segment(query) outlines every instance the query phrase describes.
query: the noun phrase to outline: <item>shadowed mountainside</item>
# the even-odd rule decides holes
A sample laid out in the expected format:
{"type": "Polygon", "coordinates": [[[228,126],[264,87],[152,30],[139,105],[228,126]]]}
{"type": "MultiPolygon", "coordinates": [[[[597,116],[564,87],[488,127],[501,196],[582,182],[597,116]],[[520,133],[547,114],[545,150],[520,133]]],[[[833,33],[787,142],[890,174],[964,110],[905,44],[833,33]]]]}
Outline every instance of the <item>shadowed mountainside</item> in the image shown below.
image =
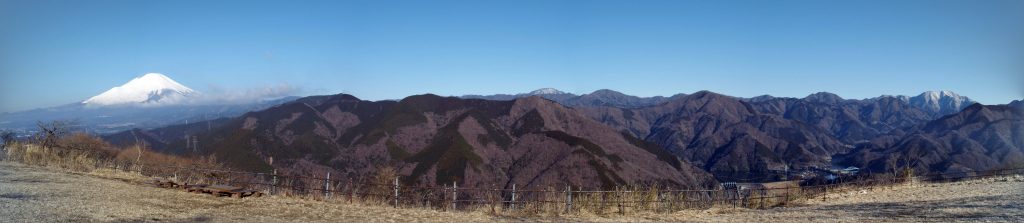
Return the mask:
{"type": "Polygon", "coordinates": [[[961,112],[915,126],[904,137],[890,136],[880,137],[867,144],[862,145],[848,158],[851,165],[862,166],[876,172],[890,170],[894,168],[910,167],[919,172],[948,172],[979,171],[1002,168],[1023,167],[1024,163],[1024,110],[1008,105],[986,105],[974,104],[961,112]]]}
{"type": "MultiPolygon", "coordinates": [[[[410,183],[441,184],[456,181],[463,185],[547,185],[567,181],[580,187],[597,182],[604,187],[628,183],[660,183],[685,186],[709,186],[708,172],[723,180],[768,178],[786,170],[809,171],[828,169],[835,165],[848,165],[879,169],[890,168],[891,158],[912,150],[935,150],[921,171],[978,170],[1011,163],[1019,147],[1019,126],[1010,125],[994,131],[966,134],[967,138],[990,133],[998,136],[979,139],[963,154],[952,148],[959,148],[961,140],[942,145],[931,143],[934,139],[922,136],[923,124],[942,116],[934,112],[949,110],[941,104],[932,103],[944,109],[927,110],[914,102],[926,97],[955,106],[970,100],[948,92],[925,94],[916,97],[888,96],[859,100],[845,99],[825,91],[800,98],[762,96],[744,99],[703,91],[688,95],[681,94],[668,98],[640,98],[608,90],[577,96],[551,89],[543,89],[529,93],[536,96],[506,95],[513,100],[501,101],[418,95],[398,101],[364,101],[349,95],[314,96],[235,118],[155,129],[124,132],[105,137],[121,144],[143,140],[159,151],[183,154],[213,155],[235,167],[256,170],[280,169],[297,172],[320,173],[330,170],[340,171],[347,177],[368,178],[384,167],[393,167],[410,183]],[[566,106],[540,97],[550,96],[572,106],[566,106]],[[194,136],[192,143],[185,144],[184,136],[194,136]]],[[[960,126],[932,125],[930,134],[960,130],[960,126]]],[[[966,126],[983,124],[995,117],[965,119],[966,126]]],[[[1004,107],[1020,107],[1022,102],[1016,101],[1004,107]]]]}
{"type": "MultiPolygon", "coordinates": [[[[258,112],[251,112],[229,121],[213,131],[199,134],[198,154],[211,154],[232,166],[253,170],[266,170],[273,168],[302,173],[321,173],[328,170],[341,172],[343,177],[363,178],[371,177],[384,167],[394,167],[407,183],[435,185],[453,182],[468,186],[532,186],[569,184],[587,187],[609,187],[622,184],[653,183],[689,187],[707,187],[717,185],[709,174],[665,152],[661,148],[592,120],[573,109],[539,97],[522,98],[512,101],[494,101],[421,95],[408,97],[400,101],[363,101],[349,95],[308,97],[258,112]]],[[[163,147],[163,151],[188,154],[193,152],[183,148],[183,140],[173,138],[149,141],[155,147],[163,147]]],[[[171,135],[158,133],[172,129],[143,130],[142,135],[171,135]]],[[[179,126],[174,128],[191,129],[179,126]]]]}
{"type": "Polygon", "coordinates": [[[646,140],[662,146],[671,152],[720,177],[740,178],[752,174],[765,174],[773,170],[784,170],[787,165],[795,169],[828,166],[830,155],[843,152],[850,148],[817,127],[774,114],[759,112],[756,107],[739,99],[706,91],[702,91],[655,106],[636,109],[605,107],[579,108],[592,118],[646,140]]]}
{"type": "Polygon", "coordinates": [[[902,137],[908,129],[947,114],[949,107],[972,101],[949,92],[943,92],[940,97],[928,92],[916,97],[896,96],[885,96],[861,100],[849,100],[827,92],[816,93],[801,99],[765,96],[746,99],[727,96],[704,91],[670,100],[661,104],[639,108],[631,108],[608,106],[576,107],[592,118],[622,131],[627,131],[637,137],[658,144],[674,154],[716,175],[721,179],[739,179],[767,175],[788,169],[797,170],[828,169],[834,164],[832,156],[844,156],[859,144],[863,144],[880,137],[902,137]],[[950,102],[945,105],[934,103],[930,104],[922,102],[927,100],[950,102]],[[926,105],[941,109],[927,110],[926,105]]]}

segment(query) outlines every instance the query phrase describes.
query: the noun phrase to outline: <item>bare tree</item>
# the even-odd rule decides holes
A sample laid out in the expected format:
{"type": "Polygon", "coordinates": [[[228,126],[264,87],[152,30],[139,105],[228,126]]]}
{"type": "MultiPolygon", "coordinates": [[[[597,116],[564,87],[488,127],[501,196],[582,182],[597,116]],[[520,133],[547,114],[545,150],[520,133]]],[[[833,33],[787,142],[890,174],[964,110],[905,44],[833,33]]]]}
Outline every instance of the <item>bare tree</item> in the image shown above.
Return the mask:
{"type": "Polygon", "coordinates": [[[2,145],[6,147],[15,141],[15,135],[13,132],[9,131],[0,131],[0,140],[2,140],[2,145]]]}
{"type": "Polygon", "coordinates": [[[915,158],[918,156],[912,156],[906,155],[908,156],[902,156],[901,159],[901,163],[903,163],[902,173],[905,178],[905,179],[909,180],[913,178],[915,169],[920,165],[918,165],[920,162],[920,158],[915,158]]]}
{"type": "Polygon", "coordinates": [[[900,156],[897,154],[892,154],[892,156],[887,159],[888,168],[889,167],[891,168],[893,180],[897,177],[898,177],[899,169],[897,165],[898,165],[898,160],[897,156],[900,156]]]}
{"type": "Polygon", "coordinates": [[[58,145],[63,148],[86,151],[93,152],[108,152],[112,146],[108,143],[100,138],[89,134],[84,132],[74,132],[60,139],[58,145]]]}
{"type": "Polygon", "coordinates": [[[7,159],[8,150],[10,146],[14,141],[15,140],[14,133],[10,131],[0,131],[0,140],[4,141],[0,145],[0,155],[3,159],[7,159]]]}
{"type": "Polygon", "coordinates": [[[57,120],[50,122],[37,122],[39,132],[37,132],[34,138],[37,143],[44,147],[51,147],[58,146],[58,140],[71,133],[72,128],[75,124],[75,121],[61,120],[57,120]]]}
{"type": "Polygon", "coordinates": [[[138,154],[137,155],[136,163],[140,162],[141,160],[142,155],[143,151],[143,147],[146,147],[145,142],[140,140],[136,134],[136,130],[131,130],[132,135],[135,140],[135,144],[134,146],[137,150],[138,154]]]}
{"type": "Polygon", "coordinates": [[[887,161],[888,165],[891,169],[894,178],[897,177],[901,177],[905,179],[911,179],[914,174],[914,169],[919,166],[920,160],[919,158],[915,158],[908,153],[906,154],[893,154],[889,157],[887,161]]]}

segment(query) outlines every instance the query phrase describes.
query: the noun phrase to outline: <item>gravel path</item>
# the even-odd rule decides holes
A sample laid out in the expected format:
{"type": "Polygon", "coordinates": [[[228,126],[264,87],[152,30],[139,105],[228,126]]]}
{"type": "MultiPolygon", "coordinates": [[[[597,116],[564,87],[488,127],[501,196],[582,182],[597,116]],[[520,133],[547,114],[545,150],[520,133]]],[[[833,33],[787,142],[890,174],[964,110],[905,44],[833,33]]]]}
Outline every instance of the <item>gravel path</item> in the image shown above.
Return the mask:
{"type": "Polygon", "coordinates": [[[220,198],[155,187],[140,182],[147,180],[136,175],[102,171],[88,174],[71,173],[4,162],[0,162],[0,222],[505,222],[509,221],[546,222],[584,221],[589,222],[843,222],[946,222],[963,221],[1024,222],[1024,176],[953,183],[904,185],[889,189],[854,191],[830,195],[826,202],[816,199],[791,207],[762,210],[719,208],[656,214],[636,214],[628,216],[575,216],[516,218],[492,216],[482,212],[446,212],[418,209],[396,209],[387,207],[343,204],[281,197],[248,198],[244,199],[220,198]]]}

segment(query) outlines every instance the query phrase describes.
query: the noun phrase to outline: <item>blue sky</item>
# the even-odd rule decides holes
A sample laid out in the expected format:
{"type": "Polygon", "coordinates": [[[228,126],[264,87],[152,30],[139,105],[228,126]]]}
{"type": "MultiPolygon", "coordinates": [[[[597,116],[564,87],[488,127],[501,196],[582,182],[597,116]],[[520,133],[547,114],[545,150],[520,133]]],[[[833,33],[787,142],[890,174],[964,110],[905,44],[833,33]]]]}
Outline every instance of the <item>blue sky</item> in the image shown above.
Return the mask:
{"type": "Polygon", "coordinates": [[[1024,98],[1024,0],[950,1],[580,1],[279,1],[92,1],[0,0],[0,112],[65,104],[82,100],[148,72],[159,72],[199,91],[256,91],[270,87],[287,87],[299,95],[349,93],[365,99],[394,99],[425,92],[445,95],[519,93],[549,86],[578,94],[605,88],[642,96],[667,95],[707,90],[743,97],[765,94],[798,97],[825,90],[847,98],[866,98],[886,94],[914,95],[927,90],[951,90],[990,105],[1024,98]]]}

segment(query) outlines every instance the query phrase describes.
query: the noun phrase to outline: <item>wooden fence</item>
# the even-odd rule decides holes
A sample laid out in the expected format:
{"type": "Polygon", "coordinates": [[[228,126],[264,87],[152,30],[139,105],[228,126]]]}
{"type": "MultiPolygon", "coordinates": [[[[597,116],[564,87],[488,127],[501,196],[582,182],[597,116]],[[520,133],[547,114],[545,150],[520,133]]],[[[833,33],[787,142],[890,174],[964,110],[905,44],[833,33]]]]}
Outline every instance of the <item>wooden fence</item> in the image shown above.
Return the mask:
{"type": "Polygon", "coordinates": [[[328,174],[321,177],[279,174],[275,172],[265,173],[169,166],[147,166],[124,161],[97,161],[97,167],[140,173],[147,176],[167,177],[190,183],[210,183],[234,185],[262,191],[273,195],[298,196],[313,199],[341,202],[354,202],[397,207],[413,207],[446,210],[484,210],[508,212],[545,213],[573,213],[586,212],[598,214],[624,214],[643,211],[650,212],[669,212],[688,209],[705,209],[713,206],[741,208],[767,208],[786,205],[795,201],[810,199],[821,199],[826,202],[829,194],[852,190],[869,190],[912,182],[942,182],[981,178],[1024,174],[1024,168],[932,174],[917,176],[911,178],[895,176],[891,174],[862,175],[834,180],[815,185],[799,185],[787,184],[777,187],[740,187],[703,190],[669,188],[654,186],[621,186],[611,190],[565,187],[518,188],[514,183],[510,188],[483,188],[461,187],[455,182],[438,186],[425,186],[403,185],[398,178],[387,184],[365,182],[349,179],[333,178],[328,174]]]}
{"type": "Polygon", "coordinates": [[[779,185],[763,184],[752,186],[709,189],[687,189],[653,186],[621,186],[611,189],[582,188],[567,186],[555,186],[521,188],[514,184],[507,188],[477,188],[460,186],[455,182],[438,186],[404,185],[396,178],[387,183],[373,182],[334,177],[329,174],[322,176],[309,176],[280,174],[276,172],[252,172],[177,166],[143,164],[122,160],[101,160],[61,159],[62,162],[88,163],[96,168],[133,172],[146,176],[170,178],[182,183],[197,184],[226,184],[244,187],[273,195],[294,196],[337,202],[353,202],[398,207],[414,207],[447,210],[488,210],[496,212],[511,212],[568,214],[584,212],[599,214],[624,214],[636,212],[669,212],[688,209],[706,209],[714,206],[741,208],[768,208],[808,199],[821,199],[827,201],[828,194],[851,190],[869,190],[911,182],[943,182],[999,176],[1024,175],[1024,168],[1004,169],[985,171],[954,172],[904,177],[887,174],[863,174],[851,177],[844,177],[811,185],[791,183],[779,185]]]}

